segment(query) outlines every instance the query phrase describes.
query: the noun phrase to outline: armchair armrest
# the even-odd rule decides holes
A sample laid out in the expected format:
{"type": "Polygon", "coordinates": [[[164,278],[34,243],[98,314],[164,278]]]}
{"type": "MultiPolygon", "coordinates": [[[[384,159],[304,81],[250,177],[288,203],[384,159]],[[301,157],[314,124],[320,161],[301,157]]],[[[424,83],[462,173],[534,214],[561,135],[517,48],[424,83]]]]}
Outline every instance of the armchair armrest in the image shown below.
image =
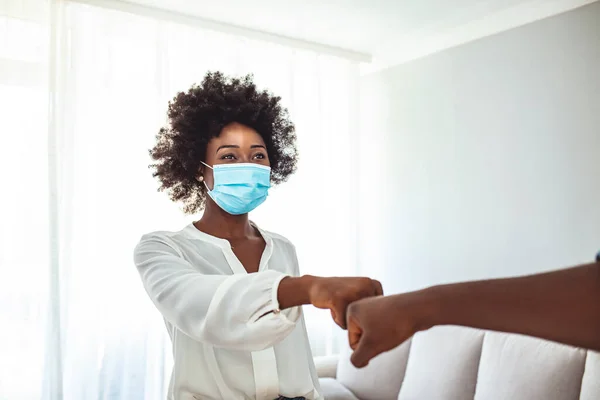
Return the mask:
{"type": "Polygon", "coordinates": [[[337,368],[339,356],[335,355],[333,356],[327,356],[315,357],[314,360],[316,368],[317,373],[319,378],[336,378],[337,372],[337,368]]]}

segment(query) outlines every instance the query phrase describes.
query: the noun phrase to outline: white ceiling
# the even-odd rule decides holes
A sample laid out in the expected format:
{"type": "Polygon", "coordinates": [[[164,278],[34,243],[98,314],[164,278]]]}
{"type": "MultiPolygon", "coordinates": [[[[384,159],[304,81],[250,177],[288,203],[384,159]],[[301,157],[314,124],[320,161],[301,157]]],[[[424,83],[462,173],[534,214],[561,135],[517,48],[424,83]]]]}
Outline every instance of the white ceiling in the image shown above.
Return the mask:
{"type": "Polygon", "coordinates": [[[412,59],[449,47],[576,8],[597,0],[216,0],[128,0],[134,3],[184,14],[285,37],[311,42],[357,53],[358,58],[365,60],[372,58],[372,68],[377,69],[412,59]]]}

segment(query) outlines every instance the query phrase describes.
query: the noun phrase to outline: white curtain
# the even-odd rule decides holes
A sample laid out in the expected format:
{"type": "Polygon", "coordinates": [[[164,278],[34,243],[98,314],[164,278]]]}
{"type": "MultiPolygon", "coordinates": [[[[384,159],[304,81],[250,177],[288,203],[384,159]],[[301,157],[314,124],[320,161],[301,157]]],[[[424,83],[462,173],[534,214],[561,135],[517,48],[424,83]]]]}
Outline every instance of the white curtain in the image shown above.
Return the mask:
{"type": "MultiPolygon", "coordinates": [[[[318,275],[352,275],[357,271],[356,254],[357,98],[358,67],[355,62],[121,12],[72,2],[32,0],[2,0],[0,7],[0,175],[1,179],[0,236],[0,400],[39,399],[105,399],[142,400],[163,399],[171,364],[170,345],[161,319],[144,292],[132,262],[132,250],[141,235],[151,230],[178,229],[199,216],[187,217],[160,192],[149,168],[148,151],[160,126],[165,123],[167,100],[201,79],[207,70],[219,70],[229,74],[254,73],[257,84],[281,96],[296,125],[301,159],[297,175],[273,191],[268,201],[251,218],[264,228],[285,235],[297,245],[302,273],[318,275]]],[[[327,312],[304,307],[314,356],[336,353],[343,332],[334,326],[327,312]]]]}

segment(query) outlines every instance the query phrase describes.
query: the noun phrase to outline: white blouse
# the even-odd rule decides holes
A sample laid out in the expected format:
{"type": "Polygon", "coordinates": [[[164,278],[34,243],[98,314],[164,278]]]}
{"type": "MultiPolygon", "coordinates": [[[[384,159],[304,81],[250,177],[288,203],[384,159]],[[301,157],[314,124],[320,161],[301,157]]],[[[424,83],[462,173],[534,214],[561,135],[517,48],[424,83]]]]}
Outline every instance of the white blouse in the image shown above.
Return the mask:
{"type": "Polygon", "coordinates": [[[279,396],[321,399],[319,384],[310,349],[301,306],[279,311],[277,292],[280,281],[285,277],[299,275],[298,262],[294,246],[284,237],[260,230],[266,244],[257,273],[248,274],[232,250],[228,241],[203,233],[191,224],[178,232],[156,232],[143,236],[135,251],[135,262],[147,293],[163,316],[172,342],[174,361],[168,396],[168,400],[219,399],[231,400],[242,399],[273,400],[279,396]]]}

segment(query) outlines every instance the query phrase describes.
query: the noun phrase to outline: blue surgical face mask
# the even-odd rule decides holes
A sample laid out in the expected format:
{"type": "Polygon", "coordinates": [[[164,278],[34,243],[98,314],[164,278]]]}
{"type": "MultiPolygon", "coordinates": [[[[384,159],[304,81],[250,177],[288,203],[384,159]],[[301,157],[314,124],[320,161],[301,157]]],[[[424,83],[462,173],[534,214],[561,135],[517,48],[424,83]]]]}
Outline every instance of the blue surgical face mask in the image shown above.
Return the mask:
{"type": "Polygon", "coordinates": [[[203,164],[213,170],[213,177],[214,181],[212,190],[205,184],[209,195],[215,202],[220,207],[229,214],[236,215],[246,214],[253,210],[266,200],[270,186],[270,168],[259,164],[247,163],[217,164],[212,167],[204,163],[203,164]]]}

